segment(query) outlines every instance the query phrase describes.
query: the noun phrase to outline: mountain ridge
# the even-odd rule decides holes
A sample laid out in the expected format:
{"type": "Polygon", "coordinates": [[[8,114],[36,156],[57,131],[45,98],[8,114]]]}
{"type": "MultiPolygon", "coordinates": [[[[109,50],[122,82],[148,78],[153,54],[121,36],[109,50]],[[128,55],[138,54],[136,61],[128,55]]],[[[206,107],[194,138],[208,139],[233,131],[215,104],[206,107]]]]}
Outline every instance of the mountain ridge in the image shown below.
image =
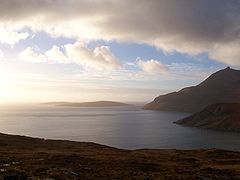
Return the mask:
{"type": "Polygon", "coordinates": [[[209,105],[217,103],[224,102],[229,103],[240,102],[240,70],[232,69],[228,67],[228,68],[215,72],[202,82],[198,85],[184,88],[177,92],[170,93],[156,97],[153,101],[145,105],[143,109],[158,110],[174,111],[193,112],[197,112],[202,109],[209,105]]]}

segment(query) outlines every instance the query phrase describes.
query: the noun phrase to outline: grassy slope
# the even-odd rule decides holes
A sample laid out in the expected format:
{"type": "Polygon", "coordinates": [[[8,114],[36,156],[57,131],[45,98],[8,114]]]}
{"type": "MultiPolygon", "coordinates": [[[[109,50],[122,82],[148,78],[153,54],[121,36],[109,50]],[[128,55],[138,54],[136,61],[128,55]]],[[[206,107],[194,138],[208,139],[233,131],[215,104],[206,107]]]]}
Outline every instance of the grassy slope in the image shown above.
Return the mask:
{"type": "Polygon", "coordinates": [[[240,179],[240,153],[215,149],[207,150],[133,150],[135,151],[117,149],[92,143],[88,143],[65,141],[48,140],[25,137],[0,134],[0,178],[11,179],[24,179],[28,177],[37,178],[70,179],[159,179],[236,179],[240,179]]]}

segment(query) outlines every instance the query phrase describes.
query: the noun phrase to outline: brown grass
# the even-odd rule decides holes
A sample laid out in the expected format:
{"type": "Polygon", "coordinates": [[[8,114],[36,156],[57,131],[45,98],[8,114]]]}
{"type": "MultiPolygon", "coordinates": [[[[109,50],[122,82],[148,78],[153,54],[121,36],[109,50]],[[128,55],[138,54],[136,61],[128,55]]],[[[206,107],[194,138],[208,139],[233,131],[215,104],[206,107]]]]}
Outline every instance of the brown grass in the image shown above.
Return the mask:
{"type": "Polygon", "coordinates": [[[200,180],[215,179],[240,179],[240,153],[236,152],[213,149],[207,150],[152,150],[148,149],[136,150],[123,150],[109,147],[92,143],[85,143],[66,141],[62,141],[48,140],[0,134],[0,179],[43,179],[47,178],[58,179],[131,179],[141,180],[154,179],[196,179],[200,180]]]}

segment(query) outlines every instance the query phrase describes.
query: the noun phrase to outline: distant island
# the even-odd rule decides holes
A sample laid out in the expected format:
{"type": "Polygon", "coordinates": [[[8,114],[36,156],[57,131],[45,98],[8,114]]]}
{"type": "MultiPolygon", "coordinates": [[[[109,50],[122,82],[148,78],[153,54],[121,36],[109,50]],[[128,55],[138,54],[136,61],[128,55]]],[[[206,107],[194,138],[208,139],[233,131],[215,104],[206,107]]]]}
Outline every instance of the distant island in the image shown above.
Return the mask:
{"type": "Polygon", "coordinates": [[[165,95],[162,95],[154,99],[154,101],[144,106],[144,109],[157,110],[171,111],[194,112],[198,112],[207,106],[213,104],[222,102],[227,103],[240,103],[240,70],[235,70],[228,67],[228,68],[219,71],[213,74],[204,81],[197,86],[189,87],[183,89],[177,92],[173,92],[165,95]]]}
{"type": "Polygon", "coordinates": [[[214,104],[207,107],[203,110],[188,117],[177,121],[174,123],[180,124],[185,126],[200,127],[198,128],[212,129],[229,131],[233,131],[240,132],[240,103],[217,103],[219,104],[214,104]]]}
{"type": "Polygon", "coordinates": [[[1,168],[0,179],[60,179],[170,179],[191,179],[196,180],[219,179],[239,179],[240,169],[238,168],[240,164],[240,152],[235,152],[215,149],[197,150],[150,149],[132,150],[123,150],[88,142],[78,142],[59,140],[49,140],[20,136],[0,134],[0,156],[1,168]]]}
{"type": "Polygon", "coordinates": [[[42,103],[44,104],[60,106],[79,107],[107,107],[124,106],[132,106],[132,105],[119,102],[109,101],[96,101],[94,102],[56,102],[42,103]]]}

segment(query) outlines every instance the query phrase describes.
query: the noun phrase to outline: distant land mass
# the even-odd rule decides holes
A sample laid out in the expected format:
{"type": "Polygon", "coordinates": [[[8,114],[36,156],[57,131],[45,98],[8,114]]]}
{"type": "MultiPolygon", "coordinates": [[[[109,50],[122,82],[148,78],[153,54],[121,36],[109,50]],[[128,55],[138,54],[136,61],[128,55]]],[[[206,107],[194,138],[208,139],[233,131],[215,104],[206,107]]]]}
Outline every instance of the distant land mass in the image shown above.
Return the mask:
{"type": "Polygon", "coordinates": [[[207,107],[203,110],[188,117],[177,121],[174,123],[180,124],[185,126],[200,127],[198,128],[214,129],[218,130],[233,131],[240,132],[240,103],[217,103],[219,104],[214,104],[207,107]]]}
{"type": "Polygon", "coordinates": [[[59,106],[63,106],[78,107],[105,107],[122,106],[132,106],[132,105],[119,102],[109,101],[97,101],[95,102],[81,102],[83,103],[77,102],[54,102],[44,103],[42,104],[47,104],[59,106]]]}
{"type": "Polygon", "coordinates": [[[156,110],[172,111],[193,112],[197,112],[209,105],[217,103],[240,103],[240,70],[235,70],[228,67],[228,68],[219,71],[215,73],[210,76],[204,81],[197,86],[189,87],[183,89],[177,92],[173,92],[165,95],[162,95],[156,98],[150,103],[145,105],[143,109],[156,110]]]}

